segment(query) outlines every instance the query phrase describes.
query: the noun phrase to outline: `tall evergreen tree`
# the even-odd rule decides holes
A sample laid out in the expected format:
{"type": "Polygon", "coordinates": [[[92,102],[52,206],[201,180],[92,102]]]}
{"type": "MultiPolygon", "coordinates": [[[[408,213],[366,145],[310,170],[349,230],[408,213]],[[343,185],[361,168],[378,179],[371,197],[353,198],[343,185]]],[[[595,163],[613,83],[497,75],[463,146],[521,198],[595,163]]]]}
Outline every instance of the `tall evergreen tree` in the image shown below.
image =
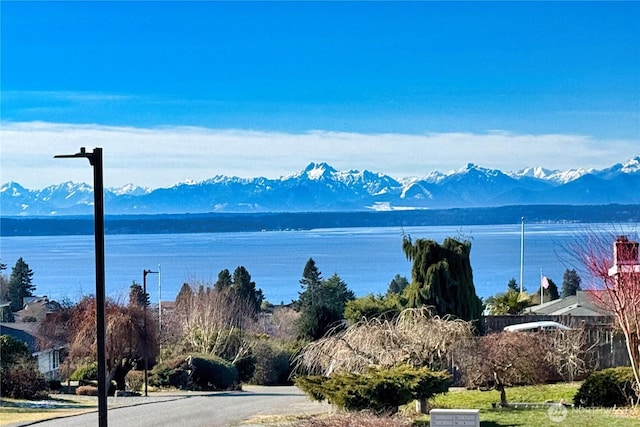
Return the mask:
{"type": "Polygon", "coordinates": [[[227,290],[231,287],[233,283],[233,279],[231,274],[228,269],[224,269],[219,272],[217,281],[214,285],[214,289],[219,291],[223,291],[227,290]]]}
{"type": "Polygon", "coordinates": [[[573,295],[576,295],[577,290],[580,290],[581,283],[581,279],[577,273],[575,269],[566,269],[563,276],[562,289],[561,294],[562,298],[573,295]]]}
{"type": "Polygon", "coordinates": [[[408,285],[409,283],[406,277],[399,275],[401,274],[396,274],[390,282],[388,287],[387,294],[395,293],[396,294],[401,294],[408,285]]]}
{"type": "Polygon", "coordinates": [[[299,305],[302,307],[307,307],[312,305],[318,301],[322,279],[321,273],[318,268],[313,258],[309,258],[305,265],[300,283],[303,291],[299,293],[299,305]]]}
{"type": "Polygon", "coordinates": [[[337,313],[341,319],[347,302],[355,299],[354,293],[348,289],[347,285],[335,272],[333,275],[321,283],[320,292],[320,304],[327,307],[337,313]]]}
{"type": "Polygon", "coordinates": [[[344,313],[347,302],[355,299],[354,293],[348,289],[347,285],[335,272],[333,275],[319,284],[313,296],[313,302],[306,305],[301,305],[300,310],[301,315],[296,324],[298,338],[306,340],[314,340],[320,338],[340,321],[344,318],[344,313]]]}
{"type": "Polygon", "coordinates": [[[20,257],[13,268],[9,281],[8,288],[8,296],[11,301],[11,310],[17,311],[23,308],[23,297],[32,296],[32,292],[35,290],[35,286],[32,282],[33,272],[25,261],[20,257]]]}
{"type": "Polygon", "coordinates": [[[548,278],[547,278],[549,285],[548,287],[545,291],[544,289],[545,301],[550,301],[559,299],[559,295],[558,288],[554,281],[552,279],[548,278]],[[545,298],[549,298],[548,300],[545,298]]]}
{"type": "Polygon", "coordinates": [[[233,274],[232,291],[238,296],[248,301],[251,305],[256,313],[259,311],[264,297],[262,290],[256,288],[256,284],[251,280],[251,276],[244,266],[240,266],[235,269],[233,274]]]}
{"type": "Polygon", "coordinates": [[[189,317],[191,313],[194,299],[194,292],[191,286],[187,283],[183,283],[183,284],[175,299],[175,307],[176,315],[181,318],[189,317]]]}
{"type": "Polygon", "coordinates": [[[296,328],[297,338],[302,340],[313,341],[321,338],[326,335],[327,331],[329,330],[341,320],[343,316],[325,305],[319,304],[306,307],[302,312],[296,323],[296,328]]]}
{"type": "Polygon", "coordinates": [[[508,290],[519,292],[519,286],[515,278],[511,278],[507,284],[508,290]]]}
{"type": "Polygon", "coordinates": [[[140,284],[133,281],[130,287],[129,298],[129,305],[132,306],[142,307],[150,305],[150,298],[148,293],[145,293],[143,288],[140,284]]]}
{"type": "Polygon", "coordinates": [[[408,260],[412,261],[412,282],[405,291],[409,307],[432,306],[439,315],[452,315],[458,318],[469,321],[479,320],[482,313],[482,302],[476,294],[473,279],[470,257],[471,243],[467,241],[461,242],[451,238],[446,238],[441,246],[433,240],[419,239],[414,242],[406,235],[403,239],[403,250],[408,260]]]}

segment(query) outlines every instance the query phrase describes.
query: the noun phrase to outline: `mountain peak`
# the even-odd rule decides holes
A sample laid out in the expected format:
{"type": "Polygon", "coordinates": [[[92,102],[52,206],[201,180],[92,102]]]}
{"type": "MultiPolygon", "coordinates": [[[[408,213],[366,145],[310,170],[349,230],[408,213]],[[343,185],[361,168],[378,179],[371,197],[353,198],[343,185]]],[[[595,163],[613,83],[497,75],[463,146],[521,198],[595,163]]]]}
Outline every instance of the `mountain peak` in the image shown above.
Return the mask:
{"type": "Polygon", "coordinates": [[[498,170],[494,169],[490,169],[479,166],[473,163],[468,163],[466,166],[454,172],[452,175],[464,175],[472,172],[488,176],[496,176],[502,173],[498,170]]]}
{"type": "Polygon", "coordinates": [[[625,173],[635,173],[640,172],[640,155],[639,155],[632,158],[626,162],[622,165],[621,171],[625,173]]]}
{"type": "Polygon", "coordinates": [[[110,189],[113,194],[120,195],[128,195],[137,196],[150,193],[152,189],[141,187],[130,183],[118,188],[114,188],[110,189]]]}
{"type": "Polygon", "coordinates": [[[327,176],[337,172],[333,167],[324,162],[318,163],[312,162],[304,169],[303,174],[307,175],[311,179],[316,180],[327,176]]]}
{"type": "Polygon", "coordinates": [[[24,192],[27,190],[18,183],[13,181],[11,181],[0,186],[0,193],[5,193],[11,196],[19,196],[24,192]]]}

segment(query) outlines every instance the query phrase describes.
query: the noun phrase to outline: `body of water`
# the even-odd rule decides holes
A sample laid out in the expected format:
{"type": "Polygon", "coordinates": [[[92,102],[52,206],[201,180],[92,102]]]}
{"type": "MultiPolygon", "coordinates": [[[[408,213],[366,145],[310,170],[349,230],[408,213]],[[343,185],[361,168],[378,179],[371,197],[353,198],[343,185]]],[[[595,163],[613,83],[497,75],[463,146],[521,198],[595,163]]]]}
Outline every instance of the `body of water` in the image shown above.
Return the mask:
{"type": "MultiPolygon", "coordinates": [[[[133,281],[143,284],[143,270],[161,271],[160,283],[156,274],[147,275],[147,288],[152,302],[157,303],[160,285],[162,300],[173,300],[183,283],[215,283],[219,271],[244,266],[269,301],[276,304],[296,299],[300,290],[299,282],[306,262],[311,256],[325,279],[336,272],[357,295],[385,293],[392,278],[398,273],[410,279],[411,262],[407,261],[401,247],[403,232],[415,239],[426,238],[441,242],[448,236],[469,239],[472,243],[471,259],[477,295],[486,297],[505,290],[509,279],[514,278],[519,282],[520,268],[521,224],[508,225],[453,227],[447,226],[398,228],[394,227],[324,229],[296,231],[184,234],[131,235],[107,235],[105,241],[106,291],[109,296],[127,301],[129,288],[133,281]]],[[[6,275],[21,256],[32,270],[37,295],[46,295],[51,299],[68,298],[75,301],[83,295],[95,294],[94,236],[32,236],[26,237],[3,237],[0,246],[0,260],[7,265],[6,275]]],[[[525,229],[524,286],[530,291],[539,289],[541,270],[560,287],[565,268],[574,268],[580,272],[581,268],[568,249],[586,230],[602,229],[606,226],[571,224],[526,224],[525,229]]],[[[632,235],[638,230],[636,223],[630,230],[632,235]]]]}

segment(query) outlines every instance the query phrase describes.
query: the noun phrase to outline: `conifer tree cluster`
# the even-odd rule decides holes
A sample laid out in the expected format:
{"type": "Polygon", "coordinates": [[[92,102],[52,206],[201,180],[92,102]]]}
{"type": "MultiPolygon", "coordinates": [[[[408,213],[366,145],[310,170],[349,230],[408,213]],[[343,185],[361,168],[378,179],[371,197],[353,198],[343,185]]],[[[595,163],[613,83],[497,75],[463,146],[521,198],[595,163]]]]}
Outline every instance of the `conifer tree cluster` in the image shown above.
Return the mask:
{"type": "Polygon", "coordinates": [[[310,258],[305,265],[300,283],[303,291],[299,293],[299,299],[297,303],[301,316],[297,324],[298,338],[315,340],[322,337],[330,328],[343,319],[343,315],[346,303],[355,299],[355,295],[348,288],[346,283],[335,273],[329,278],[324,280],[314,260],[310,258]]]}

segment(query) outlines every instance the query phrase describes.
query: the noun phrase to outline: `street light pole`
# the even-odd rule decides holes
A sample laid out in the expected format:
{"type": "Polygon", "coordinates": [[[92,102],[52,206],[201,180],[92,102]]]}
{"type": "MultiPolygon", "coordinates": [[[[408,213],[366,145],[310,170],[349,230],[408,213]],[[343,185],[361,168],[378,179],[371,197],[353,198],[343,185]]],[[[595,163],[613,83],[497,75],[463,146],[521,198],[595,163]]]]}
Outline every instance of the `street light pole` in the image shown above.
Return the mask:
{"type": "Polygon", "coordinates": [[[158,339],[159,361],[162,361],[161,351],[162,333],[162,305],[161,298],[162,300],[161,285],[161,265],[162,264],[158,263],[158,328],[158,339]]]}
{"type": "Polygon", "coordinates": [[[144,299],[143,310],[143,320],[144,340],[145,338],[144,347],[144,394],[146,398],[148,395],[148,351],[147,346],[148,342],[147,335],[147,307],[146,276],[149,274],[159,274],[159,272],[148,270],[143,270],[143,295],[144,299]]]}
{"type": "Polygon", "coordinates": [[[159,332],[161,332],[162,326],[162,318],[161,287],[161,265],[162,264],[158,263],[158,318],[159,332]]]}
{"type": "Polygon", "coordinates": [[[81,147],[80,152],[72,155],[57,155],[53,158],[87,158],[93,167],[94,189],[94,220],[96,288],[96,316],[98,380],[98,389],[99,427],[107,427],[107,396],[108,388],[106,382],[107,377],[106,368],[106,358],[105,293],[104,232],[104,205],[103,182],[103,163],[102,148],[94,148],[94,152],[86,152],[85,147],[81,147]]]}

